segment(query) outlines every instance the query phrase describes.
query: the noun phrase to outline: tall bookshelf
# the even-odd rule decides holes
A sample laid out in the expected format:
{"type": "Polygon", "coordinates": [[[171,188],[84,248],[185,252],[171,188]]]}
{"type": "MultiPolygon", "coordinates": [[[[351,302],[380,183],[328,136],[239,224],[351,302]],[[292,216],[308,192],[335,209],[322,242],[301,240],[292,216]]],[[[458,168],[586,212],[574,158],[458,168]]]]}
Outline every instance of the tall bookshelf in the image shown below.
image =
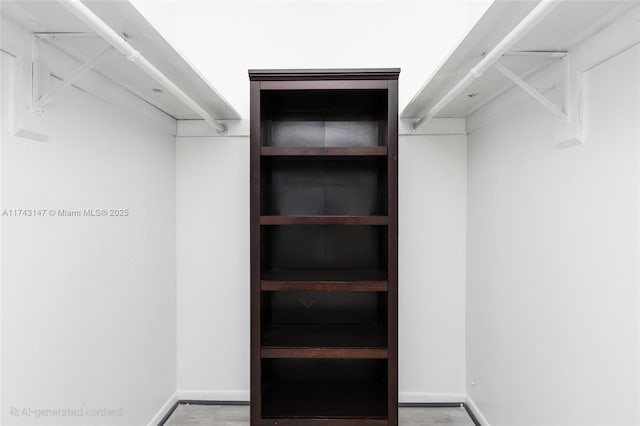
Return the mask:
{"type": "Polygon", "coordinates": [[[251,93],[251,425],[345,425],[356,426],[397,425],[397,109],[398,69],[359,70],[249,70],[251,93]]]}

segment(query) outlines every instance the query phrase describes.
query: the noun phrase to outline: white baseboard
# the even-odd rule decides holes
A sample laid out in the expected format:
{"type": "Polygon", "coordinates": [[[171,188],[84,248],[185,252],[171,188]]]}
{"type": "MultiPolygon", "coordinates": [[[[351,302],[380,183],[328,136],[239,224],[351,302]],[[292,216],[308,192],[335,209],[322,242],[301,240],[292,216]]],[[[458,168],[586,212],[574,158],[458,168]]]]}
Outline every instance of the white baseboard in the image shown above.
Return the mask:
{"type": "Polygon", "coordinates": [[[207,390],[178,390],[177,392],[178,400],[191,400],[214,401],[230,401],[245,402],[249,401],[250,395],[249,390],[241,391],[235,390],[231,391],[207,390]]]}
{"type": "Polygon", "coordinates": [[[451,402],[460,403],[465,402],[467,396],[463,393],[434,393],[412,392],[401,392],[399,394],[399,403],[453,403],[451,402]]]}
{"type": "Polygon", "coordinates": [[[491,426],[490,424],[479,409],[470,396],[466,395],[466,403],[469,408],[473,413],[478,421],[482,426],[491,426]]]}
{"type": "Polygon", "coordinates": [[[177,393],[175,393],[168,398],[168,399],[150,421],[149,420],[148,426],[157,426],[163,418],[175,404],[178,400],[177,393]]]}

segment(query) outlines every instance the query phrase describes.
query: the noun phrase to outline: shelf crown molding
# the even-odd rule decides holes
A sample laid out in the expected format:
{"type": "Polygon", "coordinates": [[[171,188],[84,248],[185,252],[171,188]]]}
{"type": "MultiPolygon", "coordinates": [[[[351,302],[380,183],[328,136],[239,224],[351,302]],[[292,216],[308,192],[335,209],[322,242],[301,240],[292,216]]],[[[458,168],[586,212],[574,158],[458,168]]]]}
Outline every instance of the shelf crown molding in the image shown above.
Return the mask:
{"type": "Polygon", "coordinates": [[[292,69],[248,70],[250,81],[311,80],[362,80],[366,79],[381,80],[397,80],[400,72],[400,68],[382,68],[378,69],[311,69],[313,70],[292,69]]]}

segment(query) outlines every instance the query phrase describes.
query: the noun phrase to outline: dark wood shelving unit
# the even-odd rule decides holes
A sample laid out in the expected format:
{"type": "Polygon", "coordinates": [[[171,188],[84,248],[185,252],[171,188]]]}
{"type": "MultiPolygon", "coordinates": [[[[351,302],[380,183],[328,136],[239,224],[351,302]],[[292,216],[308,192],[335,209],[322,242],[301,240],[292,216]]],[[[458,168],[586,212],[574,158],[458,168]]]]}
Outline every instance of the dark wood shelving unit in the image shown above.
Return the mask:
{"type": "Polygon", "coordinates": [[[397,412],[397,84],[399,69],[379,69],[373,70],[250,70],[251,93],[251,425],[397,426],[397,412]]]}

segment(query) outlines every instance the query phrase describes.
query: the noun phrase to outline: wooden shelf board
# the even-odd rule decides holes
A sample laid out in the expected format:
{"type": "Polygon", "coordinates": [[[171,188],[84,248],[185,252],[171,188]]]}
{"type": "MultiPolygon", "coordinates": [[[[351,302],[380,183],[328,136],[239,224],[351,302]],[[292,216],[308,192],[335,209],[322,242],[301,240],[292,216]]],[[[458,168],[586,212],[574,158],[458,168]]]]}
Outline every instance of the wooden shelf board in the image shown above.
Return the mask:
{"type": "Polygon", "coordinates": [[[377,285],[387,282],[386,273],[380,270],[360,269],[278,269],[276,270],[267,270],[262,273],[262,284],[273,285],[296,285],[304,283],[308,284],[317,283],[322,285],[337,284],[346,284],[361,285],[373,282],[377,285]]]}
{"type": "Polygon", "coordinates": [[[388,216],[383,216],[333,215],[324,215],[274,216],[266,215],[260,217],[260,224],[263,225],[388,225],[388,216]]]}
{"type": "Polygon", "coordinates": [[[387,156],[387,146],[365,147],[281,147],[263,146],[261,149],[261,155],[264,156],[387,156]]]}
{"type": "Polygon", "coordinates": [[[281,348],[286,347],[290,348],[311,349],[317,348],[328,349],[336,348],[343,349],[384,349],[386,353],[387,337],[386,329],[381,326],[355,325],[282,325],[266,327],[262,336],[262,348],[281,348]]]}
{"type": "Polygon", "coordinates": [[[388,352],[386,348],[329,348],[325,347],[321,348],[276,347],[263,347],[261,350],[261,358],[284,358],[288,359],[295,358],[312,358],[335,359],[387,359],[388,352]]]}
{"type": "Polygon", "coordinates": [[[285,281],[261,280],[261,290],[264,291],[359,291],[382,292],[388,291],[388,281],[285,281]]]}
{"type": "Polygon", "coordinates": [[[263,280],[261,280],[261,290],[266,291],[351,291],[384,292],[388,291],[388,282],[385,278],[384,273],[380,271],[342,270],[284,270],[282,271],[270,271],[263,273],[263,280]]]}

